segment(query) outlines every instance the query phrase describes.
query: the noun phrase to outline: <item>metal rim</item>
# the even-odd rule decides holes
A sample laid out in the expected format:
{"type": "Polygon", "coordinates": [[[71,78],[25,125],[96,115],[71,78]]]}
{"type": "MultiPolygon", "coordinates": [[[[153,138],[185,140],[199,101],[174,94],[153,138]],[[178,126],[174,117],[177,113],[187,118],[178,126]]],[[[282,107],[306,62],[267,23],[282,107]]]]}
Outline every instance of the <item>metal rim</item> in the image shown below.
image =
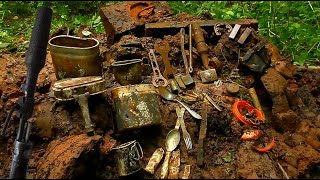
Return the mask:
{"type": "Polygon", "coordinates": [[[56,36],[50,39],[49,41],[49,45],[53,47],[65,48],[72,49],[76,48],[79,49],[89,49],[96,48],[100,44],[98,40],[94,38],[83,38],[74,36],[64,35],[60,35],[56,36]],[[63,46],[52,44],[51,41],[54,41],[52,40],[59,38],[61,38],[64,37],[80,40],[93,40],[97,43],[93,46],[87,47],[73,47],[63,46]]]}
{"type": "Polygon", "coordinates": [[[115,67],[127,65],[133,64],[137,63],[142,62],[142,59],[133,59],[131,60],[117,61],[111,64],[111,66],[115,67]]]}
{"type": "Polygon", "coordinates": [[[136,140],[132,140],[134,141],[130,141],[119,145],[112,149],[118,150],[116,149],[120,149],[126,147],[127,147],[132,144],[136,142],[136,140]]]}

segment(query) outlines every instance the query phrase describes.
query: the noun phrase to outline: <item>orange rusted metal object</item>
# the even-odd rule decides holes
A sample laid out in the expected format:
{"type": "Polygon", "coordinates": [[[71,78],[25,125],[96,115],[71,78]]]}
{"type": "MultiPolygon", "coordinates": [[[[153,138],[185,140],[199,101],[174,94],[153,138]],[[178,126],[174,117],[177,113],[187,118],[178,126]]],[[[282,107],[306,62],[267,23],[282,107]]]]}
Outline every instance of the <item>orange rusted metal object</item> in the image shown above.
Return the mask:
{"type": "Polygon", "coordinates": [[[265,147],[261,148],[259,147],[255,147],[255,151],[256,149],[257,151],[262,153],[267,152],[272,149],[275,145],[275,140],[273,137],[272,140],[270,144],[265,147]]]}
{"type": "Polygon", "coordinates": [[[251,130],[246,132],[241,136],[242,141],[243,140],[248,141],[257,139],[262,135],[262,131],[260,130],[251,130]]]}
{"type": "Polygon", "coordinates": [[[153,11],[155,7],[156,6],[152,5],[148,2],[133,2],[135,3],[131,3],[127,5],[127,9],[129,12],[131,17],[136,17],[147,16],[153,13],[153,11]]]}
{"type": "Polygon", "coordinates": [[[250,126],[257,125],[264,122],[265,120],[265,118],[262,112],[256,108],[255,108],[246,101],[245,100],[241,100],[236,102],[235,102],[232,109],[234,115],[238,121],[250,126]],[[257,122],[252,122],[254,121],[248,118],[247,118],[241,114],[241,112],[243,108],[247,108],[246,109],[250,114],[255,113],[257,122]]]}

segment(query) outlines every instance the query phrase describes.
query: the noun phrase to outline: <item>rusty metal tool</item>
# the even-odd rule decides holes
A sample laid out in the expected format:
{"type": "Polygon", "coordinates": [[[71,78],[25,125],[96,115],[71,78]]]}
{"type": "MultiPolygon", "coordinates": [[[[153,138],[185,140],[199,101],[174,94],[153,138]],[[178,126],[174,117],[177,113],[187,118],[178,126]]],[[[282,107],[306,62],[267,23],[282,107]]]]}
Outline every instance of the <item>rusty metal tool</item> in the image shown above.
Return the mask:
{"type": "Polygon", "coordinates": [[[204,154],[203,143],[205,136],[206,138],[207,126],[207,101],[205,98],[202,105],[202,110],[201,114],[203,118],[202,119],[200,126],[200,130],[199,137],[198,146],[197,163],[198,166],[202,166],[204,163],[204,154]]]}
{"type": "Polygon", "coordinates": [[[189,28],[189,69],[188,69],[190,74],[191,73],[193,72],[193,66],[192,68],[193,64],[192,51],[192,26],[190,23],[189,28]]]}
{"type": "Polygon", "coordinates": [[[185,29],[183,28],[181,28],[180,33],[180,41],[181,51],[184,63],[184,64],[186,71],[187,75],[189,71],[188,66],[188,62],[185,52],[184,43],[185,39],[184,41],[185,35],[185,29]]]}
{"type": "Polygon", "coordinates": [[[149,57],[150,61],[153,71],[152,82],[155,87],[164,86],[165,88],[168,84],[168,83],[167,79],[164,78],[161,73],[157,62],[156,57],[154,53],[154,50],[152,49],[150,49],[149,53],[149,57]]]}
{"type": "Polygon", "coordinates": [[[181,28],[180,33],[180,43],[182,55],[184,61],[184,65],[186,70],[186,75],[182,75],[181,78],[183,82],[186,86],[194,84],[194,81],[189,73],[188,61],[187,58],[184,47],[184,43],[185,29],[183,28],[181,28]]]}
{"type": "Polygon", "coordinates": [[[168,81],[168,75],[172,75],[175,74],[175,70],[172,68],[170,64],[168,54],[169,56],[170,47],[169,43],[166,41],[164,40],[157,43],[155,43],[154,48],[161,56],[165,66],[165,69],[163,75],[168,81]]]}
{"type": "Polygon", "coordinates": [[[253,87],[248,90],[248,91],[250,95],[250,96],[252,99],[254,106],[262,112],[263,115],[264,113],[259,100],[254,87],[253,87]]]}
{"type": "Polygon", "coordinates": [[[200,71],[198,72],[201,79],[202,83],[208,83],[214,81],[218,79],[217,73],[215,69],[206,69],[208,70],[200,71]]]}
{"type": "Polygon", "coordinates": [[[220,36],[221,34],[222,33],[218,31],[222,28],[219,28],[220,26],[225,25],[225,27],[229,30],[226,32],[231,32],[232,28],[233,27],[229,24],[223,23],[218,23],[214,24],[214,31],[216,35],[220,36]]]}
{"type": "Polygon", "coordinates": [[[235,24],[229,36],[229,38],[234,39],[236,36],[241,26],[242,25],[236,24],[235,24]]]}
{"type": "Polygon", "coordinates": [[[203,94],[208,101],[219,111],[222,111],[221,107],[218,106],[217,103],[216,103],[210,98],[211,97],[207,95],[209,94],[204,93],[203,94]]]}
{"type": "Polygon", "coordinates": [[[206,69],[209,69],[209,64],[208,51],[208,47],[205,41],[203,34],[203,30],[198,23],[194,23],[193,25],[192,23],[193,38],[194,38],[197,50],[201,57],[203,65],[206,69]]]}
{"type": "Polygon", "coordinates": [[[186,89],[186,85],[184,83],[182,79],[182,74],[178,73],[180,74],[176,74],[174,77],[174,78],[178,85],[181,89],[186,89]]]}
{"type": "Polygon", "coordinates": [[[249,49],[244,56],[239,58],[242,62],[245,61],[249,60],[253,53],[254,53],[261,50],[264,46],[265,48],[266,43],[265,41],[261,41],[257,43],[254,47],[249,49]]]}
{"type": "Polygon", "coordinates": [[[169,79],[169,83],[171,90],[174,94],[178,94],[181,90],[179,87],[178,83],[173,79],[169,79]]]}
{"type": "Polygon", "coordinates": [[[183,179],[190,179],[191,167],[191,165],[185,165],[185,166],[182,177],[180,178],[183,179]]]}
{"type": "Polygon", "coordinates": [[[252,30],[251,28],[246,28],[245,30],[238,40],[238,43],[243,44],[246,40],[250,34],[252,30]]]}

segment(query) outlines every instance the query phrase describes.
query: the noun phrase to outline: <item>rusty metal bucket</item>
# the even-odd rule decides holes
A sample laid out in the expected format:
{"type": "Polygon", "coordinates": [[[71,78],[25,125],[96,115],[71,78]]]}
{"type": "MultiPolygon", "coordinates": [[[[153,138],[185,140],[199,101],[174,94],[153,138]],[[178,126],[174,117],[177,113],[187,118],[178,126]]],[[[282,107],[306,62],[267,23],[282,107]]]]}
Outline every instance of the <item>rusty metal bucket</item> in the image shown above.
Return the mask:
{"type": "Polygon", "coordinates": [[[133,60],[129,60],[117,61],[111,64],[113,74],[115,75],[115,78],[121,85],[138,84],[142,81],[142,59],[131,59],[133,60]]]}
{"type": "Polygon", "coordinates": [[[116,131],[121,132],[127,130],[131,130],[153,125],[160,125],[161,118],[157,95],[155,87],[151,84],[140,84],[138,85],[131,85],[123,86],[115,88],[111,91],[112,97],[114,104],[116,126],[115,129],[116,131]]]}
{"type": "Polygon", "coordinates": [[[53,37],[49,41],[49,48],[52,59],[53,64],[55,71],[56,77],[58,80],[66,78],[72,78],[90,76],[102,76],[102,60],[99,55],[100,55],[99,46],[99,41],[93,38],[83,38],[65,35],[61,35],[53,37]]]}

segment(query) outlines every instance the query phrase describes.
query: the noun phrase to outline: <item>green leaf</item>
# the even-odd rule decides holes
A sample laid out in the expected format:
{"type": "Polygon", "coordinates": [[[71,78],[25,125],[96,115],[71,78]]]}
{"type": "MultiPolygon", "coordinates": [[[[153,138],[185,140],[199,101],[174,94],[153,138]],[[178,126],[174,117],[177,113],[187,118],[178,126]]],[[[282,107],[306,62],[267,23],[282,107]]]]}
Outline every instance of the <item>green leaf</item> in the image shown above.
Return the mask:
{"type": "Polygon", "coordinates": [[[88,36],[92,34],[90,31],[84,30],[83,29],[82,33],[84,36],[88,36]]]}
{"type": "Polygon", "coordinates": [[[228,11],[225,13],[231,16],[235,15],[234,14],[234,12],[229,10],[230,11],[228,11]]]}
{"type": "Polygon", "coordinates": [[[0,43],[0,48],[7,48],[10,44],[11,43],[0,43]]]}
{"type": "Polygon", "coordinates": [[[223,158],[223,160],[227,163],[229,163],[234,160],[234,158],[231,152],[230,152],[226,153],[226,154],[223,158]]]}
{"type": "Polygon", "coordinates": [[[96,24],[100,23],[101,18],[100,17],[99,15],[98,18],[95,19],[94,24],[96,24]]]}

